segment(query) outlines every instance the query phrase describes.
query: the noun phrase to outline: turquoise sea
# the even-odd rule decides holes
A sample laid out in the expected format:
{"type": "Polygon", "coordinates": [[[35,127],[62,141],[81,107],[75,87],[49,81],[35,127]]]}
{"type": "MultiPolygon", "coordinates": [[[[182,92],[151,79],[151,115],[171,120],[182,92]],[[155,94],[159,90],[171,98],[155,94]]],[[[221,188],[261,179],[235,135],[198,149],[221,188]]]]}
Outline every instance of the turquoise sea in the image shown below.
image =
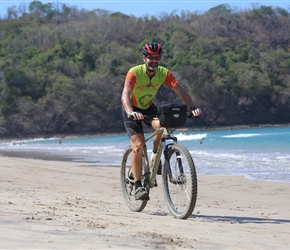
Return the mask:
{"type": "MultiPolygon", "coordinates": [[[[224,130],[175,132],[174,135],[178,138],[179,142],[188,148],[194,160],[198,174],[229,175],[242,175],[249,179],[285,182],[290,182],[290,127],[273,127],[269,128],[253,128],[224,130]]],[[[13,141],[0,144],[0,151],[19,152],[30,152],[42,154],[62,156],[67,157],[79,162],[87,162],[92,166],[104,165],[119,166],[124,149],[129,143],[127,135],[112,135],[73,139],[63,139],[59,144],[59,138],[42,139],[38,139],[26,141],[13,141]]],[[[152,143],[149,143],[149,150],[152,143]]]]}

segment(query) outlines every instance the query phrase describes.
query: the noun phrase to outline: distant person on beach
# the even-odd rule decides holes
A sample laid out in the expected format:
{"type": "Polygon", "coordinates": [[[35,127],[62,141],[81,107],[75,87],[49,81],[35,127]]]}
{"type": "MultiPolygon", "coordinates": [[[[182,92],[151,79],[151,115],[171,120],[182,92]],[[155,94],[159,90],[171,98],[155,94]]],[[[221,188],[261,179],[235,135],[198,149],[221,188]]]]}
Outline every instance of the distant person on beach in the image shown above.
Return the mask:
{"type": "MultiPolygon", "coordinates": [[[[126,76],[121,99],[123,107],[123,117],[125,128],[130,139],[130,141],[133,151],[131,161],[132,168],[135,184],[135,199],[140,200],[149,199],[146,189],[142,187],[141,181],[142,169],[142,156],[144,141],[144,134],[142,125],[143,115],[149,115],[156,116],[157,112],[157,109],[153,102],[153,99],[161,85],[165,84],[181,97],[184,102],[192,112],[193,116],[199,116],[201,113],[200,109],[195,107],[192,99],[187,92],[179,83],[170,70],[160,65],[163,50],[160,44],[156,42],[150,42],[145,44],[142,50],[144,64],[136,66],[130,69],[126,76]]],[[[151,122],[146,124],[156,130],[160,128],[159,120],[154,118],[151,122]]],[[[156,153],[161,136],[161,133],[154,137],[153,153],[156,153]]]]}

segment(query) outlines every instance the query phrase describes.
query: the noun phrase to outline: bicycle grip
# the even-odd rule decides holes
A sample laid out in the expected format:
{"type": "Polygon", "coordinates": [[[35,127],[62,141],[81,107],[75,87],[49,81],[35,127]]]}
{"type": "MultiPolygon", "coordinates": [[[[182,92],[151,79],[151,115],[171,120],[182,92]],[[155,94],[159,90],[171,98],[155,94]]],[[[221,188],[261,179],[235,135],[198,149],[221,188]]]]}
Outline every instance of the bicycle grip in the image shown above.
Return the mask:
{"type": "Polygon", "coordinates": [[[200,116],[193,116],[192,112],[190,111],[188,111],[186,115],[187,118],[200,118],[200,116]]]}

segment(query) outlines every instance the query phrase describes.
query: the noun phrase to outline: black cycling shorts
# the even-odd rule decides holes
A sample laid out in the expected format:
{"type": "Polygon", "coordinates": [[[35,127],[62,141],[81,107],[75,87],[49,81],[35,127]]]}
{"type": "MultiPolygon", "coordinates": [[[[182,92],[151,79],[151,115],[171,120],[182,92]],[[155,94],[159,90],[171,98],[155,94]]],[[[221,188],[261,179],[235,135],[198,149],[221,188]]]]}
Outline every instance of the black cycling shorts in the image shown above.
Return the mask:
{"type": "MultiPolygon", "coordinates": [[[[129,139],[132,135],[139,134],[144,134],[143,130],[143,126],[142,124],[143,122],[147,125],[151,127],[152,127],[151,122],[147,122],[138,120],[134,120],[133,118],[128,118],[127,114],[122,107],[122,112],[124,124],[126,131],[129,137],[129,139]]],[[[144,115],[156,116],[157,114],[157,108],[154,104],[149,107],[149,108],[145,110],[136,107],[132,107],[134,111],[142,113],[144,115]]]]}

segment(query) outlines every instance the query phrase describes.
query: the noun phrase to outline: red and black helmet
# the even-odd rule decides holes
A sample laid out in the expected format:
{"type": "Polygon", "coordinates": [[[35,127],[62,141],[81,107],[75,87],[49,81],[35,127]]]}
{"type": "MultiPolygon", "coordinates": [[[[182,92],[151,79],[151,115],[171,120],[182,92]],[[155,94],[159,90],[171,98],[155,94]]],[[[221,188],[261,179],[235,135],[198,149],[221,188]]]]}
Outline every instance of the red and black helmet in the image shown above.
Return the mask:
{"type": "Polygon", "coordinates": [[[163,51],[161,45],[159,43],[155,42],[150,42],[146,44],[145,45],[142,49],[142,54],[146,56],[149,55],[162,55],[163,51]]]}

